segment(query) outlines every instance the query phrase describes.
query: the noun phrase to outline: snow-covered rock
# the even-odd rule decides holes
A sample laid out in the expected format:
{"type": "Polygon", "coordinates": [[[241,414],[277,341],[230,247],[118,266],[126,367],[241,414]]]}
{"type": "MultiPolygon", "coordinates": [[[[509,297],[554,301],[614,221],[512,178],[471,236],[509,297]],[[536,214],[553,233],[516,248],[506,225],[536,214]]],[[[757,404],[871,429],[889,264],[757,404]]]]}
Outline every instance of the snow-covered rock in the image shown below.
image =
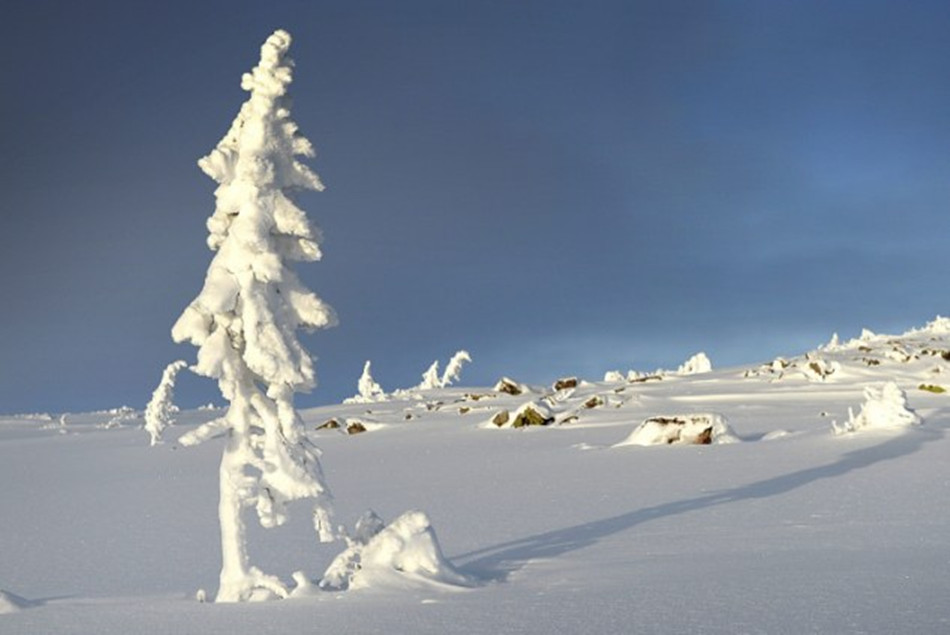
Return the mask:
{"type": "Polygon", "coordinates": [[[636,445],[644,446],[682,444],[702,445],[738,442],[738,439],[727,424],[723,416],[710,413],[650,417],[645,420],[623,441],[614,445],[613,447],[636,445]]]}

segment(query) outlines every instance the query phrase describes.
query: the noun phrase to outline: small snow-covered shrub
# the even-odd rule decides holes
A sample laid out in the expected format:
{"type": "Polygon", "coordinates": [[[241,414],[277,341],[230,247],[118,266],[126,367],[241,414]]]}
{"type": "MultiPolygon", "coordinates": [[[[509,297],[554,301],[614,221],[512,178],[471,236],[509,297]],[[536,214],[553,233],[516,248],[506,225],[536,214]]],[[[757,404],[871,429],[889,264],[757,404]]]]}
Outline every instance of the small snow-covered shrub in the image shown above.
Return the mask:
{"type": "Polygon", "coordinates": [[[690,375],[710,372],[712,369],[712,364],[710,360],[704,352],[699,352],[691,357],[678,368],[677,374],[682,375],[690,375]]]}
{"type": "Polygon", "coordinates": [[[697,414],[676,415],[651,417],[642,422],[625,440],[612,446],[617,447],[632,445],[644,446],[682,444],[703,445],[730,443],[739,441],[721,415],[709,413],[697,414]]]}
{"type": "Polygon", "coordinates": [[[857,416],[850,407],[848,420],[842,424],[832,422],[832,428],[835,434],[851,433],[871,429],[892,429],[921,424],[921,418],[907,406],[906,394],[898,386],[895,382],[888,382],[879,387],[868,386],[864,388],[865,402],[857,416]]]}
{"type": "Polygon", "coordinates": [[[337,556],[327,569],[319,585],[322,589],[335,590],[355,589],[379,586],[400,586],[418,584],[446,587],[469,587],[474,585],[474,580],[458,571],[443,554],[430,520],[424,512],[410,510],[386,526],[372,511],[365,514],[357,524],[354,536],[347,538],[348,548],[337,556]]]}

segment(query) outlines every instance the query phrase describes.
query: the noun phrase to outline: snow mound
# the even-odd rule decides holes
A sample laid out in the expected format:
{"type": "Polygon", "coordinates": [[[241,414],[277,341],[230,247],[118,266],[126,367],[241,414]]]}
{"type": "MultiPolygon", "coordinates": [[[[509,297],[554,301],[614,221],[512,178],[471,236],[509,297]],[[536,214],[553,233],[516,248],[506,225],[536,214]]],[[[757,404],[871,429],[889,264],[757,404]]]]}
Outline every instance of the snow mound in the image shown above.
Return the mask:
{"type": "Polygon", "coordinates": [[[33,606],[32,602],[8,591],[0,590],[0,614],[7,614],[14,613],[26,608],[33,606]]]}
{"type": "Polygon", "coordinates": [[[645,446],[660,445],[706,445],[738,442],[738,438],[728,425],[722,415],[710,413],[658,416],[646,419],[623,441],[611,447],[619,447],[633,445],[645,446]]]}
{"type": "Polygon", "coordinates": [[[887,382],[879,388],[869,386],[864,388],[865,402],[857,416],[849,407],[849,419],[842,424],[832,423],[833,430],[837,435],[871,429],[890,429],[906,427],[921,424],[921,418],[907,406],[906,393],[893,382],[887,382]]]}
{"type": "Polygon", "coordinates": [[[320,588],[334,590],[369,588],[382,586],[395,587],[413,586],[460,587],[474,587],[475,580],[459,572],[443,555],[434,529],[427,515],[419,511],[410,511],[403,514],[386,527],[375,514],[367,513],[357,524],[355,537],[348,539],[349,547],[334,559],[320,583],[320,588]]]}

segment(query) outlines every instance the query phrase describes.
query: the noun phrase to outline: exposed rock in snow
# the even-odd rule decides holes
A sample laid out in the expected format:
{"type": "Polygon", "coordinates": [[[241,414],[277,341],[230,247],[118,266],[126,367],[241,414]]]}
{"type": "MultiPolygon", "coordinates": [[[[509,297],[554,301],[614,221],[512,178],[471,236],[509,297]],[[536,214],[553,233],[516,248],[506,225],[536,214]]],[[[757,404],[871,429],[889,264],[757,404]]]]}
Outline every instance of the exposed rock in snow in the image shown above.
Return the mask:
{"type": "Polygon", "coordinates": [[[541,402],[532,401],[523,404],[512,414],[506,409],[497,412],[490,421],[491,427],[506,428],[519,428],[535,426],[547,426],[554,422],[554,415],[549,407],[541,402]]]}
{"type": "Polygon", "coordinates": [[[632,445],[648,446],[655,445],[688,444],[702,445],[730,443],[739,441],[721,415],[709,413],[679,415],[657,416],[646,419],[623,441],[614,445],[613,447],[632,445]]]}
{"type": "Polygon", "coordinates": [[[507,377],[502,377],[495,385],[493,388],[494,391],[516,396],[526,392],[526,387],[523,385],[507,377]]]}
{"type": "Polygon", "coordinates": [[[864,388],[865,402],[857,416],[849,407],[849,420],[839,425],[836,421],[832,423],[832,428],[835,434],[851,433],[869,429],[891,429],[917,425],[922,422],[919,416],[907,406],[906,394],[893,382],[888,382],[879,388],[869,386],[864,388]]]}
{"type": "Polygon", "coordinates": [[[805,362],[800,368],[808,379],[813,380],[823,381],[835,373],[840,369],[840,364],[833,361],[829,362],[813,354],[807,354],[805,362]]]}

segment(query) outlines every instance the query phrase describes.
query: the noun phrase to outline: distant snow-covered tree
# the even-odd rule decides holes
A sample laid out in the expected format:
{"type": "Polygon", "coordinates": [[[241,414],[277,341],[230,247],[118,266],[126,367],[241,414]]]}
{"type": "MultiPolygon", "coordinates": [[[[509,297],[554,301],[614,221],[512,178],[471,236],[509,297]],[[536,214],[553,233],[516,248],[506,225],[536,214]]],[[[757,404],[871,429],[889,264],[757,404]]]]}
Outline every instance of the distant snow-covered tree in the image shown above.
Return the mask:
{"type": "Polygon", "coordinates": [[[146,407],[144,415],[145,421],[144,427],[150,436],[150,444],[154,446],[161,442],[163,432],[166,428],[174,423],[173,416],[177,410],[173,403],[175,382],[178,372],[188,365],[182,359],[169,364],[164,370],[159,384],[146,407]]]}
{"type": "Polygon", "coordinates": [[[472,361],[469,353],[464,350],[460,350],[451,358],[440,380],[440,387],[446,387],[459,379],[461,375],[461,370],[464,363],[472,361]]]}
{"type": "Polygon", "coordinates": [[[364,365],[363,371],[358,381],[358,395],[344,400],[344,403],[368,403],[378,401],[385,398],[385,392],[379,384],[374,380],[371,370],[371,361],[367,360],[364,365]]]}
{"type": "Polygon", "coordinates": [[[259,65],[242,77],[241,87],[250,94],[225,136],[211,153],[198,162],[201,169],[219,184],[215,192],[216,209],[208,221],[208,245],[216,253],[208,269],[203,288],[174,325],[172,335],[176,342],[190,342],[198,347],[196,373],[216,379],[229,407],[223,416],[182,436],[180,443],[187,446],[224,433],[227,439],[220,467],[220,524],[222,544],[222,568],[216,602],[227,602],[288,595],[283,583],[248,564],[243,509],[254,506],[263,527],[279,526],[286,521],[285,503],[298,499],[315,499],[314,522],[321,540],[332,540],[329,516],[330,495],[320,468],[318,449],[309,443],[294,405],[294,393],[312,389],[316,384],[313,359],[297,339],[296,330],[335,326],[335,311],[301,283],[289,263],[320,260],[321,234],[290,197],[295,190],[323,190],[319,177],[297,158],[314,156],[313,147],[290,118],[290,102],[287,92],[294,64],[287,54],[291,41],[289,33],[278,29],[263,43],[259,65]]]}
{"type": "Polygon", "coordinates": [[[426,390],[441,388],[441,381],[439,373],[439,364],[438,360],[435,360],[422,375],[422,381],[417,387],[418,390],[426,390]]]}
{"type": "Polygon", "coordinates": [[[444,372],[440,376],[439,371],[439,361],[435,360],[428,368],[422,376],[422,382],[415,388],[418,390],[427,390],[444,388],[460,378],[461,368],[465,362],[471,362],[470,354],[464,350],[460,350],[451,358],[444,372]]]}

